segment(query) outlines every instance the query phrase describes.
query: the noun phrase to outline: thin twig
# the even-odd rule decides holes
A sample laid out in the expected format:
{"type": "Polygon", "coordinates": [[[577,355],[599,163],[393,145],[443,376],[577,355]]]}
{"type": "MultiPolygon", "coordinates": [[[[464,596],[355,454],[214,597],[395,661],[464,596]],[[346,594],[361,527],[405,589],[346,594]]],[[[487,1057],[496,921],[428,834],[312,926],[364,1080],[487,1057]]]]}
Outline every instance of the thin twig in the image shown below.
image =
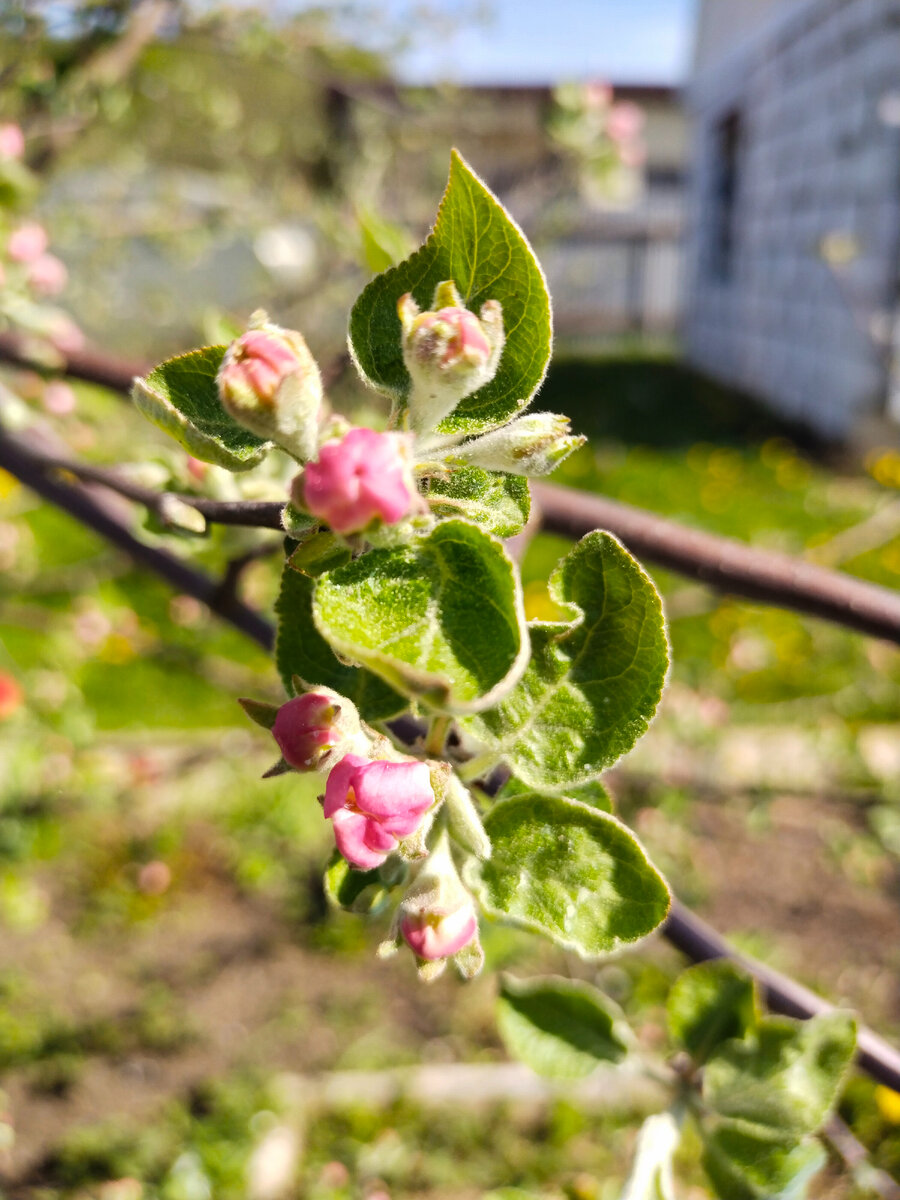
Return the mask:
{"type": "Polygon", "coordinates": [[[820,617],[873,636],[900,643],[900,593],[779,553],[755,549],[735,540],[697,531],[618,501],[540,482],[533,487],[543,515],[545,530],[577,538],[599,527],[614,533],[635,554],[726,593],[820,617]]]}
{"type": "Polygon", "coordinates": [[[136,538],[128,527],[108,512],[82,488],[54,478],[35,455],[8,434],[0,431],[0,466],[34,491],[131,556],[135,562],[162,577],[179,591],[193,596],[267,650],[274,645],[274,630],[268,621],[235,597],[221,594],[219,582],[163,549],[150,546],[136,538]]]}

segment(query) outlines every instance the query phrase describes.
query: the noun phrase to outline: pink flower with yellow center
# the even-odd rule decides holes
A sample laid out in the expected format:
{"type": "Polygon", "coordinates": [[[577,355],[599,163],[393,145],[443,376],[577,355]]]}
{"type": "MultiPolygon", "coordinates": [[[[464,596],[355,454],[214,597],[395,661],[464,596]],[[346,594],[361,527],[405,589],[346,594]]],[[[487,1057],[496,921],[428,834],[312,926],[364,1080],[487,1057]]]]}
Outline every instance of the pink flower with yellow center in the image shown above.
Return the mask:
{"type": "Polygon", "coordinates": [[[371,761],[349,753],[332,770],[327,781],[323,809],[325,817],[332,820],[338,850],[349,863],[365,871],[380,866],[397,847],[399,842],[415,833],[435,800],[428,766],[422,762],[371,761]]]}

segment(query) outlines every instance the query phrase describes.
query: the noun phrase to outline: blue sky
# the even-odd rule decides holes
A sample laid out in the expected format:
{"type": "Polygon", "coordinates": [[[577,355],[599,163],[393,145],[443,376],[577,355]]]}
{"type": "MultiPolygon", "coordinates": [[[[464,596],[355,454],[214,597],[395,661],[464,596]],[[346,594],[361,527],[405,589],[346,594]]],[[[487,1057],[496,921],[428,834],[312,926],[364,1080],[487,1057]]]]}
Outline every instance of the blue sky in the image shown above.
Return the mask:
{"type": "MultiPolygon", "coordinates": [[[[455,30],[422,36],[398,63],[400,75],[408,81],[430,83],[445,79],[463,83],[546,83],[564,79],[608,79],[614,82],[676,83],[684,79],[692,46],[695,0],[483,0],[484,18],[462,22],[455,30]]],[[[470,0],[431,0],[431,7],[451,17],[462,10],[471,14],[477,5],[470,0]]],[[[411,8],[409,0],[371,0],[385,18],[397,17],[411,8]]]]}

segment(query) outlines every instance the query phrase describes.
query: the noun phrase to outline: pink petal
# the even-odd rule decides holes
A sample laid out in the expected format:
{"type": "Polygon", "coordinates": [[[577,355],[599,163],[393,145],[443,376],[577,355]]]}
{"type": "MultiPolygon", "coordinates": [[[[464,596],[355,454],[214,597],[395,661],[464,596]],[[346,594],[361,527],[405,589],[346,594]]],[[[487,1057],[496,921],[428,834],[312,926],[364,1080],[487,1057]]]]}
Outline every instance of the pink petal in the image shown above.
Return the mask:
{"type": "Polygon", "coordinates": [[[336,844],[339,851],[348,862],[361,869],[368,870],[381,865],[388,856],[388,851],[374,851],[364,841],[367,823],[365,816],[340,808],[332,817],[336,844]]]}
{"type": "Polygon", "coordinates": [[[332,769],[326,782],[325,797],[323,809],[325,818],[331,818],[346,805],[349,791],[354,782],[354,776],[359,768],[367,765],[367,760],[357,755],[347,754],[332,769]]]}
{"type": "Polygon", "coordinates": [[[421,762],[401,762],[374,761],[366,765],[354,783],[358,807],[364,812],[383,821],[395,818],[419,817],[434,803],[434,797],[427,765],[421,762]]]}

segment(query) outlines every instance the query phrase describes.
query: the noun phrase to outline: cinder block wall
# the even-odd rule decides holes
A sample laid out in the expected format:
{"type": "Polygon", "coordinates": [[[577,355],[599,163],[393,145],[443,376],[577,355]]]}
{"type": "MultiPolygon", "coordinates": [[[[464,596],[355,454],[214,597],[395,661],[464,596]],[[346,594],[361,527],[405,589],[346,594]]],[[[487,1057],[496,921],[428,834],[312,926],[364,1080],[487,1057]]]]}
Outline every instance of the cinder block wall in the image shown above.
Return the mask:
{"type": "Polygon", "coordinates": [[[808,0],[772,17],[763,29],[733,50],[699,69],[689,92],[695,137],[688,229],[688,289],[684,334],[689,358],[708,373],[756,394],[786,416],[803,421],[825,436],[844,436],[861,415],[885,410],[886,364],[870,334],[896,310],[900,246],[900,127],[884,118],[900,105],[900,0],[808,0]],[[857,241],[859,256],[838,269],[822,259],[822,239],[835,233],[857,241]],[[731,156],[730,202],[723,199],[723,129],[730,116],[738,139],[731,156]],[[722,228],[730,212],[730,239],[723,253],[722,228]]]}

